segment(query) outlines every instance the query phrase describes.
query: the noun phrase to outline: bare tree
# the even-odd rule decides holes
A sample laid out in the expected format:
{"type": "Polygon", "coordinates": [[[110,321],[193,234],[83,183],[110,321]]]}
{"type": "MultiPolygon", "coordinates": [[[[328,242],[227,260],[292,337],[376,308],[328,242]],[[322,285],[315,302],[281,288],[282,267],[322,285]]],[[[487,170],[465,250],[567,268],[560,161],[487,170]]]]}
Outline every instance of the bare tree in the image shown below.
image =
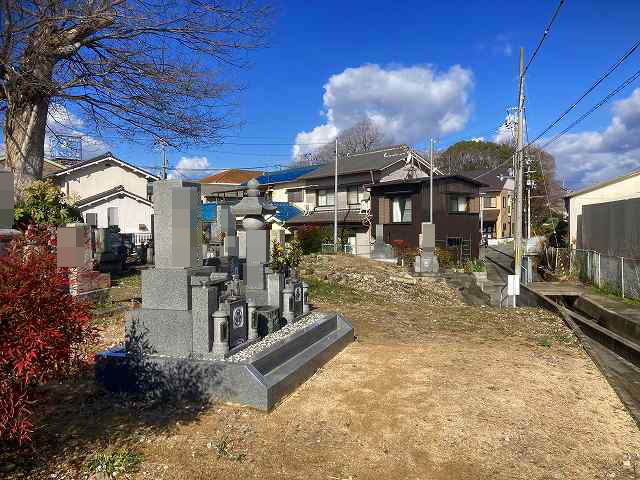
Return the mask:
{"type": "Polygon", "coordinates": [[[227,115],[232,87],[223,80],[224,67],[246,66],[245,52],[262,46],[271,8],[240,0],[0,0],[3,28],[0,47],[0,110],[4,116],[4,139],[7,163],[15,174],[17,191],[32,178],[41,178],[48,108],[53,104],[70,105],[98,132],[110,131],[129,139],[160,140],[176,146],[204,140],[216,142],[225,128],[231,126],[227,115]]]}
{"type": "MultiPolygon", "coordinates": [[[[382,146],[385,139],[382,131],[375,123],[368,119],[364,119],[338,134],[338,155],[342,158],[347,158],[351,154],[363,152],[382,146]]],[[[295,163],[301,165],[308,165],[329,163],[335,160],[335,143],[330,143],[314,150],[300,155],[295,159],[295,163]]]]}

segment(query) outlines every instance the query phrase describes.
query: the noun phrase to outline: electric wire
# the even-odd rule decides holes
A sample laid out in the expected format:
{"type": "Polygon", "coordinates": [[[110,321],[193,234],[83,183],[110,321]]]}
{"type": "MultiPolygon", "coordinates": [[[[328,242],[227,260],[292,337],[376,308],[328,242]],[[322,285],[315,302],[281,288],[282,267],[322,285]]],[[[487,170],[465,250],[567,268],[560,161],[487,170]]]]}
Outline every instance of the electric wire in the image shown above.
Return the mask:
{"type": "Polygon", "coordinates": [[[545,29],[541,38],[528,63],[523,71],[523,76],[525,75],[528,69],[536,57],[549,33],[551,28],[557,17],[561,8],[563,5],[565,0],[561,0],[557,6],[551,19],[545,29]]]}
{"type": "Polygon", "coordinates": [[[542,137],[567,115],[574,108],[615,70],[630,56],[640,47],[640,40],[638,40],[624,55],[588,89],[568,108],[531,142],[534,143],[542,137]]]}

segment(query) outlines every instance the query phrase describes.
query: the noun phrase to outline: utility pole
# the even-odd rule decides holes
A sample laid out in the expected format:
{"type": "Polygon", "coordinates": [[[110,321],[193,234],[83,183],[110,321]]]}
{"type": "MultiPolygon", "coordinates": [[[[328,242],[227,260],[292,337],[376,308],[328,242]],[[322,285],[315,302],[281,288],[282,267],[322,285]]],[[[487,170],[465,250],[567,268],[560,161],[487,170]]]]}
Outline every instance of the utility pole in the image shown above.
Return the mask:
{"type": "Polygon", "coordinates": [[[166,143],[163,139],[159,139],[159,144],[161,148],[162,156],[162,179],[166,181],[167,177],[168,165],[166,155],[166,143]]]}
{"type": "Polygon", "coordinates": [[[432,137],[430,140],[430,204],[429,202],[430,210],[430,218],[429,223],[433,224],[433,142],[434,142],[432,137]]]}
{"type": "Polygon", "coordinates": [[[336,136],[335,145],[335,159],[334,198],[334,252],[337,253],[338,249],[338,215],[337,211],[338,195],[338,140],[336,136]]]}
{"type": "MultiPolygon", "coordinates": [[[[515,163],[516,169],[515,175],[516,179],[516,189],[515,193],[516,201],[515,209],[514,242],[514,255],[515,265],[514,272],[516,276],[516,280],[519,284],[520,279],[522,260],[522,256],[523,192],[523,173],[524,155],[523,148],[524,124],[524,49],[520,48],[519,87],[517,134],[517,146],[515,163]]],[[[516,298],[514,294],[514,307],[516,298]]]]}

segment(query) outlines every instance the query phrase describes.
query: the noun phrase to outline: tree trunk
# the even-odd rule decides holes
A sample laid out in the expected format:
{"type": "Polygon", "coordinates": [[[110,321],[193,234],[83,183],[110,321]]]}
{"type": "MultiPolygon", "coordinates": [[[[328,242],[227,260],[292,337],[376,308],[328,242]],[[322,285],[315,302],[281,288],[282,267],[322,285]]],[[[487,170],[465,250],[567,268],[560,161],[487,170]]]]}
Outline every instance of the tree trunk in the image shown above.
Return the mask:
{"type": "Polygon", "coordinates": [[[6,161],[8,168],[14,172],[14,196],[18,198],[25,186],[33,180],[42,178],[44,155],[45,132],[48,112],[49,98],[44,95],[33,95],[27,96],[18,92],[9,96],[8,108],[5,115],[4,140],[6,151],[6,161]]]}

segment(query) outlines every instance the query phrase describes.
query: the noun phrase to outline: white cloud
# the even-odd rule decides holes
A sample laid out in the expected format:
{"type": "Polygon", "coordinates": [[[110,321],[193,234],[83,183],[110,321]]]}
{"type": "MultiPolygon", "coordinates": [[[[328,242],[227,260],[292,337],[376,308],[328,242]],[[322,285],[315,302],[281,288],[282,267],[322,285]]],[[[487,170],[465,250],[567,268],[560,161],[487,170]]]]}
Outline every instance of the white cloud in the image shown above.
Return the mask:
{"type": "Polygon", "coordinates": [[[473,137],[472,136],[471,141],[478,142],[483,142],[485,141],[485,137],[483,136],[479,136],[481,137],[473,137]]]}
{"type": "Polygon", "coordinates": [[[633,91],[629,97],[615,102],[612,108],[613,115],[609,126],[602,131],[589,131],[578,133],[566,134],[546,149],[555,156],[558,171],[567,181],[569,185],[576,187],[587,185],[625,174],[634,169],[640,168],[640,88],[633,91]]]}
{"type": "Polygon", "coordinates": [[[180,159],[175,168],[168,173],[168,178],[200,178],[211,174],[211,171],[207,171],[210,167],[207,156],[194,156],[190,157],[184,156],[180,158],[180,159]]]}
{"type": "Polygon", "coordinates": [[[517,119],[514,111],[506,114],[505,120],[498,128],[497,133],[494,140],[497,143],[503,143],[507,144],[515,141],[515,131],[517,119]]]}
{"type": "Polygon", "coordinates": [[[471,71],[458,65],[452,66],[448,71],[440,72],[431,66],[393,67],[384,68],[373,63],[354,68],[348,68],[336,75],[332,75],[324,86],[323,105],[326,122],[307,132],[298,133],[293,151],[294,155],[312,150],[313,146],[301,144],[313,142],[331,142],[339,132],[366,118],[375,123],[391,142],[406,143],[423,142],[427,136],[440,136],[462,130],[470,114],[469,95],[473,85],[473,76],[471,71]]]}

